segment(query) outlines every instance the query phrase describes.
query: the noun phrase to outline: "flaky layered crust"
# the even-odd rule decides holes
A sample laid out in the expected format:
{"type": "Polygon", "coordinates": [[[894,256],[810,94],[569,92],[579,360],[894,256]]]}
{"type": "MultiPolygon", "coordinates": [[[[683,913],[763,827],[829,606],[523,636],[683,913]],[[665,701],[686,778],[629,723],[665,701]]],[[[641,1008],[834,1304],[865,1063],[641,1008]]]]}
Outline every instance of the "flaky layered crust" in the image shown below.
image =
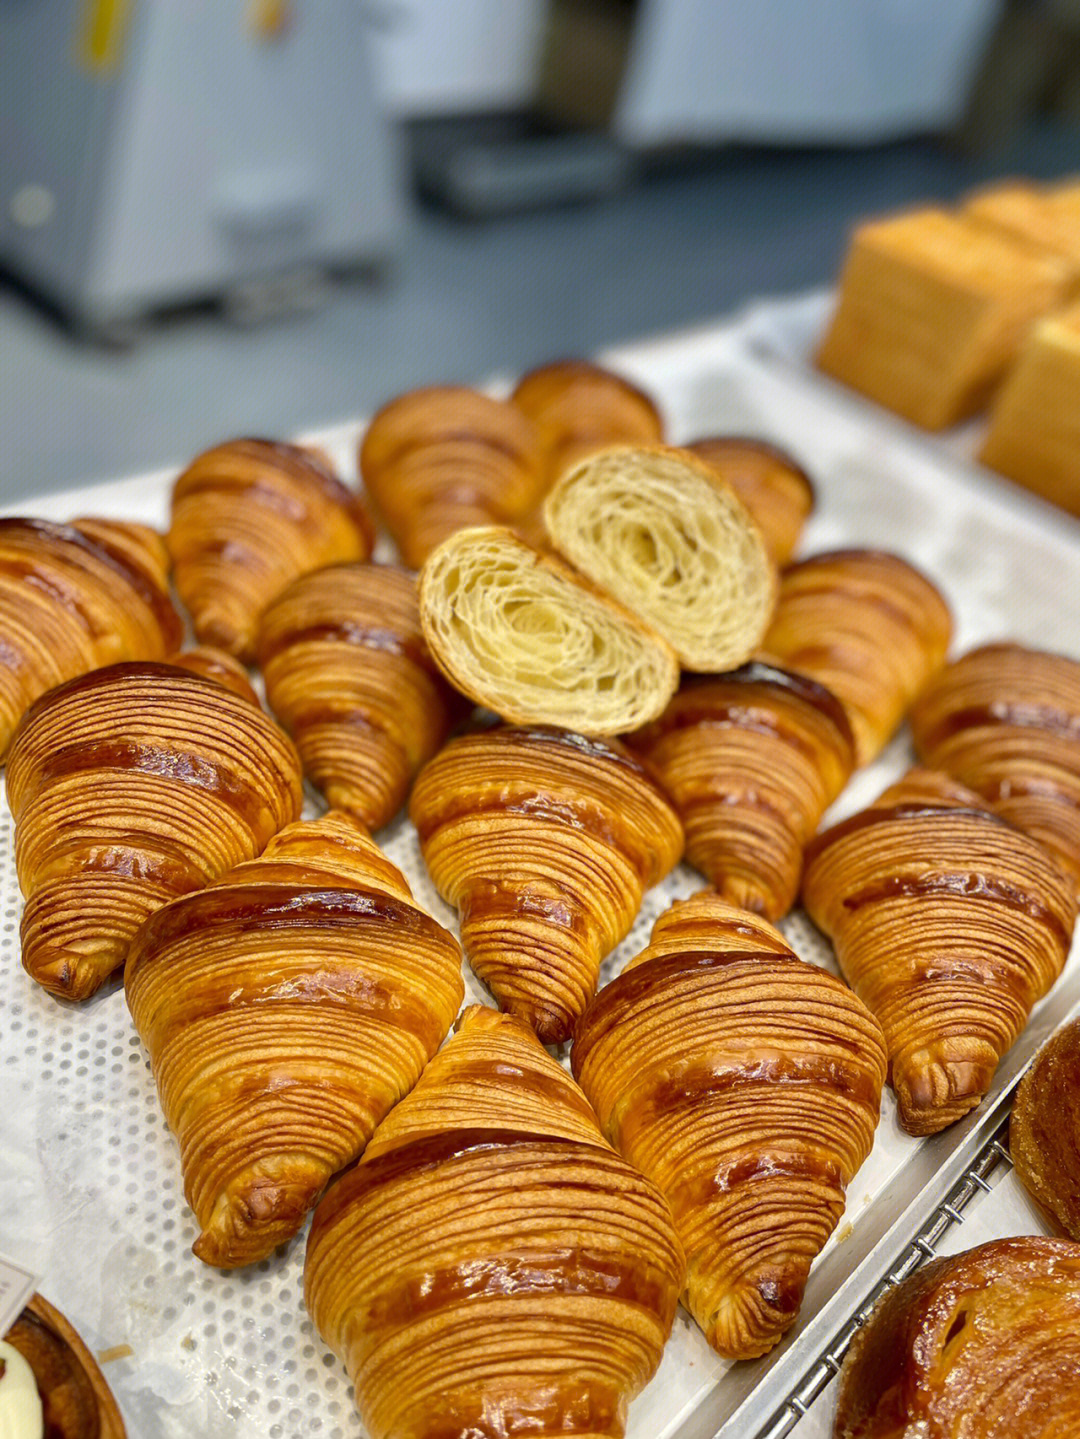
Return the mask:
{"type": "Polygon", "coordinates": [[[655,1372],[673,1319],[685,1265],[667,1205],[657,1190],[608,1147],[581,1092],[518,1020],[475,1007],[463,1015],[459,1032],[431,1063],[416,1087],[380,1127],[360,1164],[331,1189],[315,1213],[305,1265],[305,1299],[318,1331],[349,1368],[363,1422],[373,1439],[440,1439],[467,1434],[622,1439],[627,1405],[655,1372]]]}
{"type": "Polygon", "coordinates": [[[359,826],[345,815],[331,813],[316,822],[293,824],[271,840],[261,857],[240,865],[209,888],[175,901],[153,914],[133,943],[125,974],[128,1003],[137,1029],[150,1055],[165,1115],[180,1144],[185,1193],[202,1229],[193,1251],[208,1264],[230,1268],[258,1261],[296,1233],[333,1174],[358,1157],[380,1120],[412,1086],[448,1031],[463,997],[459,947],[453,937],[414,904],[406,881],[359,826]]]}
{"type": "Polygon", "coordinates": [[[815,502],[813,485],[806,473],[791,456],[777,447],[753,438],[737,436],[716,436],[695,441],[685,447],[703,460],[735,491],[760,529],[773,562],[778,565],[786,564],[796,547],[815,502]]]}
{"type": "Polygon", "coordinates": [[[650,944],[590,1005],[575,1034],[573,1070],[598,1114],[603,1131],[626,1157],[659,1185],[669,1199],[689,1263],[685,1301],[712,1346],[730,1358],[749,1358],[768,1352],[796,1320],[809,1267],[843,1213],[845,1187],[870,1151],[886,1069],[884,1040],[877,1022],[855,995],[833,976],[796,958],[773,926],[728,904],[711,892],[674,905],[656,922],[650,944]]]}
{"type": "Polygon", "coordinates": [[[817,836],[807,851],[802,900],[815,923],[832,939],[844,976],[881,1022],[888,1042],[891,1077],[902,1125],[914,1135],[938,1132],[977,1105],[990,1086],[997,1063],[1026,1024],[1033,1004],[1049,990],[1067,958],[1076,916],[1075,890],[1041,845],[985,809],[976,795],[932,772],[916,772],[884,792],[875,805],[817,836]]]}
{"type": "Polygon", "coordinates": [[[34,1294],[4,1339],[21,1353],[33,1371],[41,1398],[46,1439],[126,1439],[126,1432],[118,1406],[94,1358],[68,1319],[39,1294],[34,1294]]]}
{"type": "Polygon", "coordinates": [[[565,1041],[597,986],[600,962],[629,931],[647,889],[669,873],[682,854],[683,832],[670,801],[640,762],[616,742],[595,741],[561,731],[503,728],[455,739],[419,774],[409,807],[429,872],[441,895],[460,911],[462,942],[469,963],[503,1007],[527,1021],[547,1044],[565,1041]]]}
{"type": "Polygon", "coordinates": [[[1071,1238],[1080,1241],[1080,1020],[1075,1020],[1053,1035],[1042,1047],[1017,1088],[1010,1119],[1009,1147],[1014,1166],[1025,1187],[1071,1238]]]}
{"type": "Polygon", "coordinates": [[[587,455],[615,444],[656,444],[663,441],[663,419],[653,399],[615,373],[583,360],[563,360],[534,369],[520,379],[512,394],[513,403],[533,420],[544,448],[548,483],[553,483],[570,466],[587,455]]]}

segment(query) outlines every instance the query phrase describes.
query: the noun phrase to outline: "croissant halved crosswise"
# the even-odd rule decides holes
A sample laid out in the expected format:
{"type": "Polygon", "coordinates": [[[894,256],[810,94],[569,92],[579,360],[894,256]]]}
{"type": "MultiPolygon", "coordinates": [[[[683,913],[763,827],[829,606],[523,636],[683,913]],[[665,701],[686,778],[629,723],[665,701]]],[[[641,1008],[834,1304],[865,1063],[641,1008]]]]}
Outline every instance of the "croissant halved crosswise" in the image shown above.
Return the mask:
{"type": "Polygon", "coordinates": [[[1080,1240],[1080,1018],[1060,1029],[1042,1047],[1017,1088],[1010,1117],[1009,1149],[1016,1172],[1027,1190],[1073,1240],[1080,1240]]]}
{"type": "Polygon", "coordinates": [[[774,926],[706,891],[671,907],[655,924],[650,944],[593,1000],[576,1030],[572,1068],[600,1119],[602,1130],[626,1158],[658,1184],[670,1201],[688,1262],[686,1303],[714,1349],[731,1358],[752,1358],[770,1350],[797,1318],[808,1270],[844,1211],[845,1188],[870,1151],[886,1069],[884,1038],[874,1017],[839,979],[795,956],[774,926]]]}
{"type": "Polygon", "coordinates": [[[466,527],[511,523],[525,516],[537,502],[546,484],[542,441],[531,419],[515,405],[463,387],[436,386],[409,392],[388,403],[373,417],[362,441],[359,462],[364,486],[395,541],[404,563],[415,570],[445,538],[466,527]]]}
{"type": "Polygon", "coordinates": [[[674,802],[686,832],[686,856],[732,904],[776,920],[788,912],[798,895],[803,850],[829,804],[837,797],[851,773],[854,761],[853,739],[844,708],[826,689],[806,678],[755,661],[728,675],[688,679],[658,721],[633,736],[630,743],[649,758],[674,802]]]}
{"type": "Polygon", "coordinates": [[[1032,1007],[1052,986],[1067,958],[1076,915],[1074,888],[1041,845],[985,808],[975,794],[931,771],[914,771],[882,794],[874,805],[819,835],[807,849],[802,900],[815,923],[832,939],[844,976],[880,1020],[888,1041],[891,1075],[903,1128],[917,1135],[938,1132],[977,1105],[988,1090],[998,1062],[1026,1024],[1032,1007]]]}
{"type": "Polygon", "coordinates": [[[845,550],[820,554],[788,567],[781,576],[779,602],[760,651],[762,657],[815,679],[835,694],[847,711],[856,742],[856,762],[861,767],[876,756],[895,732],[911,703],[943,665],[953,629],[949,609],[938,589],[919,571],[895,554],[871,550],[845,550]]]}
{"type": "Polygon", "coordinates": [[[1080,1245],[1062,1239],[1022,1236],[995,1240],[958,1254],[935,1259],[885,1293],[855,1335],[840,1374],[834,1439],[922,1439],[1062,1439],[1080,1432],[1080,1245]]]}
{"type": "Polygon", "coordinates": [[[319,1333],[346,1364],[370,1439],[448,1439],[452,1436],[528,1436],[532,1439],[622,1439],[628,1404],[655,1373],[674,1315],[685,1267],[667,1204],[657,1189],[606,1145],[584,1096],[520,1021],[476,1006],[463,1014],[458,1032],[431,1062],[417,1085],[380,1126],[360,1163],[332,1187],[314,1214],[305,1267],[305,1299],[319,1333]]]}
{"type": "Polygon", "coordinates": [[[179,1140],[186,1196],[202,1229],[193,1251],[207,1263],[229,1268],[258,1261],[296,1233],[333,1174],[358,1157],[380,1120],[412,1086],[448,1031],[464,995],[457,940],[415,905],[405,879],[354,820],[332,812],[316,822],[292,824],[271,840],[261,857],[241,864],[208,888],[174,901],[153,914],[132,943],[125,976],[127,999],[137,1029],[149,1053],[167,1121],[179,1140]]]}
{"type": "Polygon", "coordinates": [[[168,540],[177,591],[190,612],[197,637],[250,662],[254,657],[255,632],[262,610],[298,575],[334,562],[367,559],[374,544],[374,528],[360,500],[337,477],[320,451],[261,439],[237,439],[202,453],[179,477],[174,486],[168,540]]]}
{"type": "Polygon", "coordinates": [[[217,682],[166,664],[130,663],[103,668],[48,692],[31,708],[12,741],[7,768],[7,796],[15,822],[15,862],[25,901],[21,927],[23,965],[50,992],[72,999],[87,998],[125,959],[133,936],[147,916],[169,900],[204,885],[238,863],[259,854],[273,834],[300,815],[302,778],[297,752],[282,731],[254,704],[217,682]]]}
{"type": "Polygon", "coordinates": [[[695,441],[685,447],[706,462],[737,494],[761,530],[771,557],[777,565],[785,565],[796,548],[804,526],[814,506],[815,494],[811,480],[795,460],[782,449],[760,440],[738,436],[716,436],[695,441]]]}
{"type": "Polygon", "coordinates": [[[298,579],[264,612],[256,646],[269,704],[297,744],[307,776],[324,792],[332,808],[346,810],[375,830],[396,815],[419,768],[435,754],[445,738],[454,712],[454,700],[430,655],[421,630],[415,578],[405,570],[385,565],[359,564],[330,567],[298,579]]]}
{"type": "MultiPolygon", "coordinates": [[[[38,1433],[46,1439],[126,1439],[126,1431],[118,1405],[93,1354],[67,1318],[40,1294],[34,1293],[9,1330],[0,1339],[24,1358],[31,1372],[41,1405],[38,1433]]],[[[4,1364],[0,1359],[0,1430],[7,1439],[21,1439],[34,1430],[18,1427],[17,1409],[3,1403],[4,1364]]]]}
{"type": "Polygon", "coordinates": [[[512,401],[534,421],[546,452],[549,483],[556,481],[565,469],[587,455],[615,444],[658,444],[664,440],[663,419],[653,399],[619,375],[597,365],[580,359],[555,362],[533,370],[521,378],[512,393],[512,401]]]}
{"type": "Polygon", "coordinates": [[[525,1019],[548,1044],[566,1040],[596,988],[601,961],[630,930],[646,890],[671,871],[682,853],[683,833],[672,804],[649,773],[618,741],[603,742],[558,730],[501,728],[452,740],[418,776],[409,806],[427,867],[440,894],[460,911],[462,944],[473,970],[490,988],[502,1007],[525,1019]]]}
{"type": "Polygon", "coordinates": [[[168,558],[161,536],[147,527],[91,518],[64,525],[29,519],[0,518],[0,760],[5,754],[19,720],[35,699],[57,685],[106,664],[127,660],[159,660],[180,643],[183,626],[168,596],[168,558]]]}
{"type": "Polygon", "coordinates": [[[925,764],[944,770],[981,796],[995,811],[1042,842],[1080,886],[1080,661],[1011,643],[995,643],[977,648],[945,668],[914,705],[910,719],[916,750],[925,764]]]}

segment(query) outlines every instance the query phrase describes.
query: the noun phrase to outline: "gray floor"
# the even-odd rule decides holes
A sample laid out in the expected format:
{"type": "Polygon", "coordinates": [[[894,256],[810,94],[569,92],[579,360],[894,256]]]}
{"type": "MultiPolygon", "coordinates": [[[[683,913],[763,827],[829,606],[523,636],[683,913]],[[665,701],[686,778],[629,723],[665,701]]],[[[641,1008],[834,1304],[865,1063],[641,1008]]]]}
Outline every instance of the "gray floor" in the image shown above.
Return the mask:
{"type": "Polygon", "coordinates": [[[183,461],[214,441],[245,432],[278,436],[362,414],[403,388],[435,381],[461,382],[719,317],[755,295],[787,293],[824,282],[834,274],[855,218],[921,199],[950,199],[975,184],[1008,172],[1048,179],[1080,170],[1080,133],[1044,125],[1022,136],[1009,153],[976,163],[924,141],[853,153],[732,152],[678,173],[657,174],[605,202],[470,224],[418,206],[397,263],[380,281],[336,280],[320,310],[243,330],[216,313],[190,312],[153,323],[132,349],[119,355],[77,343],[21,293],[0,289],[0,502],[183,461]]]}

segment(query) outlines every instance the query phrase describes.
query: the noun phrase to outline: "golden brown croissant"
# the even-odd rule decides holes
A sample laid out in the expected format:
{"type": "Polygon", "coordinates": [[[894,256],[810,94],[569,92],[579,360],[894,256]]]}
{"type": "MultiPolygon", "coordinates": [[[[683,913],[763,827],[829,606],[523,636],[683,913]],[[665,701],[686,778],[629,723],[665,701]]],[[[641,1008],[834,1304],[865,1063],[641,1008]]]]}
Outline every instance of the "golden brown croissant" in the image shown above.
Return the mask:
{"type": "Polygon", "coordinates": [[[15,858],[20,885],[26,898],[21,927],[23,964],[32,977],[53,993],[76,1000],[89,997],[124,960],[133,936],[148,915],[172,898],[201,887],[236,864],[259,853],[274,833],[299,815],[303,792],[299,759],[290,741],[261,710],[219,683],[166,664],[134,663],[106,667],[52,690],[33,705],[12,742],[7,768],[7,795],[15,822],[15,858]]]}
{"type": "Polygon", "coordinates": [[[1009,1147],[1014,1167],[1025,1187],[1071,1238],[1080,1240],[1080,1020],[1075,1020],[1057,1032],[1042,1047],[1017,1088],[1010,1119],[1009,1147]]]}
{"type": "Polygon", "coordinates": [[[542,443],[532,421],[517,406],[463,387],[433,387],[406,393],[387,404],[371,420],[360,449],[360,468],[364,486],[394,539],[405,564],[416,569],[445,538],[465,527],[518,521],[536,505],[546,484],[542,443]]]}
{"type": "Polygon", "coordinates": [[[781,576],[778,607],[759,651],[762,657],[811,677],[832,691],[846,708],[855,738],[857,765],[864,765],[876,756],[891,737],[914,699],[943,665],[952,631],[951,613],[939,591],[921,572],[896,555],[871,550],[847,550],[820,554],[789,567],[781,576]]]}
{"type": "Polygon", "coordinates": [[[1040,844],[985,809],[977,796],[939,775],[916,771],[885,791],[873,806],[820,834],[807,849],[802,900],[815,923],[833,940],[844,976],[881,1022],[887,1041],[901,1124],[912,1134],[937,1133],[977,1105],[989,1088],[997,1063],[1025,1025],[1033,1005],[1054,983],[1068,954],[1076,913],[1075,890],[1040,844]]]}
{"type": "Polygon", "coordinates": [[[520,379],[511,400],[534,421],[546,452],[548,482],[553,483],[565,469],[590,453],[619,444],[658,444],[664,440],[663,421],[657,406],[649,396],[617,374],[584,360],[563,360],[534,369],[520,379]]]}
{"type": "Polygon", "coordinates": [[[1011,1439],[1060,1439],[1080,1433],[1080,1246],[1067,1240],[1028,1236],[995,1240],[962,1253],[933,1260],[887,1292],[854,1337],[841,1371],[834,1439],[1011,1439]]]}
{"type": "Polygon", "coordinates": [[[596,741],[558,730],[501,728],[453,739],[421,773],[413,789],[410,812],[430,874],[441,895],[461,912],[462,945],[474,971],[490,988],[502,1007],[528,1021],[546,1044],[565,1041],[596,988],[601,960],[629,932],[646,890],[671,871],[682,852],[683,832],[671,803],[643,765],[616,741],[596,741]]]}
{"type": "Polygon", "coordinates": [[[167,558],[161,537],[145,527],[92,518],[67,526],[29,519],[0,518],[0,760],[5,754],[17,724],[32,702],[54,686],[104,665],[123,660],[161,659],[181,642],[182,624],[168,596],[167,558]]]}
{"type": "Polygon", "coordinates": [[[1042,842],[1080,886],[1080,663],[1073,659],[1007,642],[978,647],[944,669],[914,706],[910,719],[916,750],[925,764],[946,771],[978,794],[998,813],[1042,842]]]}
{"type": "Polygon", "coordinates": [[[349,1368],[361,1416],[371,1439],[448,1439],[452,1436],[527,1436],[531,1439],[622,1439],[628,1403],[654,1374],[672,1323],[685,1266],[668,1207],[660,1193],[605,1144],[584,1096],[520,1021],[477,1006],[464,1012],[458,1033],[431,1062],[418,1084],[381,1125],[361,1162],[333,1186],[314,1214],[305,1267],[305,1299],[318,1331],[349,1368]]]}
{"type": "Polygon", "coordinates": [[[247,669],[233,656],[212,646],[198,645],[188,650],[174,653],[166,658],[166,663],[200,676],[215,681],[258,707],[261,703],[250,681],[247,669]]]}
{"type": "Polygon", "coordinates": [[[445,1036],[463,998],[460,948],[452,936],[414,904],[407,882],[354,820],[332,812],[316,822],[292,824],[271,840],[262,856],[238,866],[208,888],[174,901],[152,915],[132,943],[124,980],[132,1017],[151,1058],[166,1118],[180,1145],[186,1197],[202,1229],[193,1252],[210,1265],[233,1267],[258,1261],[296,1233],[333,1174],[358,1157],[380,1120],[411,1087],[445,1036]]]}
{"type": "Polygon", "coordinates": [[[778,565],[785,565],[794,551],[815,502],[814,486],[803,469],[782,449],[760,440],[737,436],[718,436],[698,440],[685,447],[709,464],[737,494],[761,530],[772,560],[778,565]]]}
{"type": "Polygon", "coordinates": [[[258,439],[237,439],[202,453],[179,477],[174,485],[168,543],[174,564],[176,589],[190,612],[197,637],[250,662],[254,657],[254,637],[261,611],[298,575],[334,562],[368,558],[374,543],[374,528],[358,496],[347,489],[318,452],[293,445],[258,439]]]}
{"type": "MultiPolygon", "coordinates": [[[[26,1360],[35,1381],[41,1405],[45,1439],[125,1439],[126,1432],[118,1406],[93,1355],[65,1316],[39,1294],[33,1295],[8,1333],[0,1337],[26,1360]]],[[[0,1387],[5,1380],[4,1367],[0,1361],[0,1387]]]]}
{"type": "Polygon", "coordinates": [[[604,1133],[628,1159],[657,1183],[670,1201],[688,1262],[687,1305],[713,1347],[730,1358],[748,1358],[768,1352],[796,1319],[809,1268],[843,1212],[846,1186],[869,1152],[878,1118],[887,1060],[880,1026],[856,996],[834,976],[797,958],[771,925],[706,892],[674,905],[656,921],[650,944],[593,1000],[577,1028],[572,1055],[574,1072],[596,1110],[604,1133]]]}
{"type": "Polygon", "coordinates": [[[297,744],[307,775],[326,795],[332,808],[347,810],[375,830],[398,812],[418,769],[434,755],[447,735],[455,701],[432,660],[421,630],[415,578],[403,569],[378,564],[332,566],[296,580],[264,613],[256,646],[269,704],[297,744]]]}
{"type": "Polygon", "coordinates": [[[727,675],[687,679],[660,719],[631,738],[632,746],[647,756],[674,801],[686,833],[686,856],[732,904],[776,920],[788,912],[798,895],[803,850],[829,804],[837,797],[854,768],[853,738],[844,709],[832,694],[811,680],[755,661],[727,675]]]}

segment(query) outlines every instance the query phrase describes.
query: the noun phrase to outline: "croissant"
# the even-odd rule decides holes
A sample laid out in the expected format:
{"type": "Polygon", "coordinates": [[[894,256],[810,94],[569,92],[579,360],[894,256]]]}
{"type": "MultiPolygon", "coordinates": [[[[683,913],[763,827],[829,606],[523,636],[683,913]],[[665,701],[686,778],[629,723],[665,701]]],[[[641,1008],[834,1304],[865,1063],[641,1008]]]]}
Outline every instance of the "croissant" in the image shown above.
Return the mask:
{"type": "Polygon", "coordinates": [[[178,477],[173,490],[168,545],[174,563],[176,590],[190,612],[197,637],[248,662],[253,661],[255,632],[261,612],[296,576],[333,562],[368,558],[374,543],[374,527],[360,500],[339,481],[320,452],[261,439],[237,439],[204,452],[178,477]]]}
{"type": "Polygon", "coordinates": [[[1080,886],[1080,663],[1073,659],[1007,642],[978,647],[944,669],[914,706],[910,719],[916,750],[925,764],[945,770],[981,796],[994,811],[1040,840],[1080,886]]]}
{"type": "Polygon", "coordinates": [[[167,657],[168,664],[219,683],[258,708],[260,701],[250,681],[247,669],[234,657],[226,652],[207,645],[199,645],[185,651],[175,653],[167,657]]]}
{"type": "Polygon", "coordinates": [[[591,740],[561,731],[505,727],[452,740],[417,778],[409,808],[425,861],[438,892],[460,911],[462,944],[473,970],[490,988],[502,1007],[527,1021],[546,1044],[566,1040],[597,986],[601,961],[630,930],[646,890],[671,871],[682,853],[683,832],[670,802],[645,768],[620,743],[591,740]]]}
{"type": "Polygon", "coordinates": [[[652,398],[617,374],[584,360],[568,360],[549,364],[529,372],[518,383],[512,394],[513,403],[527,414],[537,427],[546,453],[549,482],[554,482],[566,468],[592,453],[617,444],[657,444],[663,441],[663,419],[652,398]]]}
{"type": "Polygon", "coordinates": [[[414,1090],[381,1125],[361,1162],[333,1187],[315,1211],[305,1265],[305,1300],[319,1333],[347,1365],[366,1432],[374,1439],[446,1439],[450,1436],[527,1436],[531,1439],[622,1439],[629,1402],[655,1373],[674,1315],[685,1267],[667,1204],[657,1190],[606,1145],[583,1095],[522,1023],[477,1006],[464,1012],[458,1033],[432,1061],[414,1090]]]}
{"type": "Polygon", "coordinates": [[[1027,1190],[1072,1239],[1080,1239],[1080,1020],[1075,1020],[1056,1033],[1042,1047],[1017,1088],[1010,1119],[1010,1151],[1015,1170],[1027,1190]]]}
{"type": "Polygon", "coordinates": [[[940,1131],[977,1105],[988,1090],[998,1061],[1026,1024],[1032,1007],[1053,985],[1068,954],[1076,913],[1076,892],[1040,844],[983,808],[977,796],[928,771],[910,775],[885,791],[873,806],[820,834],[807,848],[802,899],[813,921],[833,940],[844,976],[880,1020],[888,1043],[892,1081],[904,1129],[919,1135],[940,1131]]]}
{"type": "Polygon", "coordinates": [[[811,677],[832,691],[846,708],[855,738],[857,766],[872,760],[890,739],[910,705],[944,663],[953,625],[946,602],[930,580],[897,555],[871,550],[849,550],[820,554],[790,567],[781,575],[779,603],[760,650],[761,657],[811,677]]]}
{"type": "MultiPolygon", "coordinates": [[[[0,1341],[0,1416],[4,1434],[15,1436],[34,1431],[17,1428],[19,1408],[5,1404],[4,1387],[10,1384],[32,1385],[37,1395],[41,1427],[36,1431],[51,1439],[125,1439],[126,1431],[115,1400],[94,1357],[66,1317],[39,1294],[34,1294],[6,1335],[0,1341]],[[31,1374],[16,1372],[25,1363],[31,1374]]],[[[28,1408],[34,1409],[32,1396],[28,1408]]]]}
{"type": "Polygon", "coordinates": [[[736,493],[760,529],[773,562],[778,565],[785,565],[794,551],[815,502],[814,487],[804,470],[782,449],[760,440],[735,436],[701,438],[685,447],[706,462],[736,493]]]}
{"type": "Polygon", "coordinates": [[[543,555],[504,528],[488,527],[463,531],[444,542],[427,560],[420,575],[419,603],[423,633],[440,670],[461,693],[513,723],[558,725],[596,735],[623,733],[658,717],[678,686],[679,664],[669,644],[609,596],[602,594],[554,557],[543,555]]]}
{"type": "Polygon", "coordinates": [[[332,1175],[359,1156],[379,1121],[412,1086],[448,1031],[464,995],[459,948],[455,938],[415,905],[404,877],[350,817],[332,812],[316,822],[292,824],[270,841],[261,857],[241,864],[206,889],[177,899],[153,914],[132,943],[124,980],[131,1016],[151,1058],[166,1118],[180,1145],[186,1197],[202,1229],[193,1252],[210,1265],[234,1267],[255,1262],[295,1235],[332,1175]]]}
{"type": "Polygon", "coordinates": [[[964,1252],[934,1260],[885,1293],[853,1339],[840,1375],[834,1439],[897,1439],[903,1435],[965,1439],[1063,1439],[1080,1431],[1080,1245],[1065,1240],[1029,1236],[994,1240],[964,1252]]]}
{"type": "Polygon", "coordinates": [[[394,539],[405,564],[416,569],[442,541],[462,528],[514,522],[535,506],[546,483],[542,442],[531,420],[517,406],[462,387],[433,387],[406,393],[387,404],[373,417],[362,441],[359,463],[364,486],[394,539]]]}
{"type": "Polygon", "coordinates": [[[68,526],[30,519],[0,518],[0,760],[5,754],[19,720],[35,699],[60,683],[118,660],[161,659],[181,642],[182,624],[168,597],[167,557],[161,537],[145,527],[89,518],[68,526]]]}
{"type": "Polygon", "coordinates": [[[417,770],[435,754],[447,735],[455,702],[430,656],[421,631],[415,579],[408,572],[391,566],[362,564],[331,567],[297,579],[263,614],[256,647],[270,706],[297,743],[307,776],[324,792],[332,808],[346,810],[376,830],[398,813],[417,770]]]}
{"type": "Polygon", "coordinates": [[[566,560],[635,613],[671,645],[685,668],[720,673],[744,662],[763,638],[776,602],[776,576],[760,531],[733,490],[724,486],[715,471],[687,451],[658,447],[621,447],[590,456],[564,473],[544,502],[544,520],[553,543],[566,560]]]}
{"type": "Polygon", "coordinates": [[[686,833],[686,856],[730,903],[777,921],[793,906],[798,893],[803,850],[828,806],[839,794],[854,767],[853,739],[845,712],[834,696],[811,680],[754,661],[728,675],[687,680],[660,718],[633,737],[630,743],[650,761],[675,804],[686,833]]]}
{"type": "Polygon", "coordinates": [[[288,739],[258,707],[216,682],[164,664],[132,663],[103,668],[48,692],[31,709],[13,739],[7,766],[7,795],[15,823],[15,863],[25,902],[21,927],[23,967],[51,993],[72,999],[86,999],[125,959],[133,936],[147,916],[169,900],[204,885],[234,865],[259,853],[273,834],[300,814],[303,783],[297,754],[288,739]]]}

